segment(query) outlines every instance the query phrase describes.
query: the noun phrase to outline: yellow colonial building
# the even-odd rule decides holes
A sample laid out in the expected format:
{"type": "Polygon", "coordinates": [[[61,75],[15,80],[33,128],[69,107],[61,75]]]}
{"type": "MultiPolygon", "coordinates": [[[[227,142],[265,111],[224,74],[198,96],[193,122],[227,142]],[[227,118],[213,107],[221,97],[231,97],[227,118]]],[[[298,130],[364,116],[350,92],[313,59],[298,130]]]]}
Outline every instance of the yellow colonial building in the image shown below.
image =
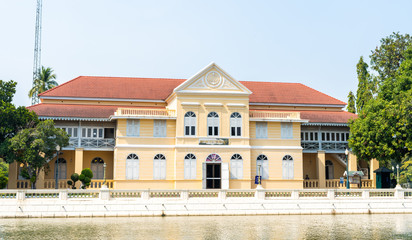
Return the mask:
{"type": "MultiPolygon", "coordinates": [[[[308,188],[337,188],[345,186],[339,181],[346,169],[345,152],[349,135],[348,120],[357,116],[344,111],[345,103],[302,84],[286,83],[237,81],[216,64],[211,63],[189,79],[90,77],[81,76],[40,94],[41,103],[27,108],[36,112],[41,119],[53,119],[57,127],[64,129],[70,136],[70,145],[63,148],[56,167],[57,159],[52,160],[39,177],[37,188],[54,188],[56,175],[59,179],[59,188],[66,188],[71,174],[90,167],[94,174],[92,188],[100,187],[105,176],[110,188],[125,189],[255,189],[255,176],[261,175],[263,188],[295,189],[308,188]]],[[[366,173],[358,187],[374,187],[373,170],[378,168],[376,160],[369,163],[356,161],[356,157],[350,154],[348,170],[361,170],[366,173]]],[[[9,188],[28,188],[28,181],[20,178],[18,163],[10,164],[10,174],[9,188]]]]}

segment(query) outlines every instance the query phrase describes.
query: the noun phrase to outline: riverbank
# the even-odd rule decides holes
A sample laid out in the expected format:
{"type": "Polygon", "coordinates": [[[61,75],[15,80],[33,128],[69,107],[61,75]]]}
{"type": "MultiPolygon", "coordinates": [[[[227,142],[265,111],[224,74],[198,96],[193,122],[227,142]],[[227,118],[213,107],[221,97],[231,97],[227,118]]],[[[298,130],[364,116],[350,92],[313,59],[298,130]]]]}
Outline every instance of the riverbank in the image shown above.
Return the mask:
{"type": "Polygon", "coordinates": [[[312,190],[223,190],[117,190],[101,189],[98,190],[0,190],[0,218],[56,218],[79,217],[125,217],[158,216],[211,216],[234,215],[281,215],[334,214],[372,214],[395,213],[412,213],[412,189],[391,189],[377,190],[373,189],[353,190],[320,189],[312,190]]]}

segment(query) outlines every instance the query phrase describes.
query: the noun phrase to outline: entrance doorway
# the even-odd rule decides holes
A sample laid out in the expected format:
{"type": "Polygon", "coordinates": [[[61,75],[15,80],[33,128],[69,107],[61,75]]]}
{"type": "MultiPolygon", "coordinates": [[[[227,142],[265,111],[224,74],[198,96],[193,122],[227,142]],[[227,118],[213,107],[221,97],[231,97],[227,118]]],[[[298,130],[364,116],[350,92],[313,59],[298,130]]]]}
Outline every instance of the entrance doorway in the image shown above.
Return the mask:
{"type": "Polygon", "coordinates": [[[221,187],[221,163],[206,163],[206,188],[209,189],[220,189],[221,187]]]}
{"type": "Polygon", "coordinates": [[[326,160],[325,165],[325,175],[326,179],[334,179],[334,168],[333,164],[330,160],[326,160]]]}

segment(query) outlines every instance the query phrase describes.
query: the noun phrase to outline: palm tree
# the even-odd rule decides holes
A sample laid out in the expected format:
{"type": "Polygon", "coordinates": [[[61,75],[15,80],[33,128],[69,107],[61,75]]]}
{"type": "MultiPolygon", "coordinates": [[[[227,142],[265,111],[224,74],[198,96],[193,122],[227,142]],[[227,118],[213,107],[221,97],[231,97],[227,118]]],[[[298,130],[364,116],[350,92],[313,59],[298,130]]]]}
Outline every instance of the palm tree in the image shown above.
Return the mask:
{"type": "Polygon", "coordinates": [[[53,69],[49,67],[47,68],[46,69],[43,65],[40,74],[38,78],[34,80],[34,84],[33,86],[30,90],[28,95],[30,98],[37,97],[37,95],[45,91],[57,86],[58,84],[55,80],[57,75],[53,73],[53,69]]]}

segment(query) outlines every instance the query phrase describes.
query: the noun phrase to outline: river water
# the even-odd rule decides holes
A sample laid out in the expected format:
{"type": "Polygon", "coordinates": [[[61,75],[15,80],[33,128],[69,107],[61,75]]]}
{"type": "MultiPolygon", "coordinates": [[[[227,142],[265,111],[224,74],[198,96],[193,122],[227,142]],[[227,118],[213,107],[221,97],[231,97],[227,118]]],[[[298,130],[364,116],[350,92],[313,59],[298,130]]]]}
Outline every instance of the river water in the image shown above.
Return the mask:
{"type": "Polygon", "coordinates": [[[412,239],[412,214],[377,214],[375,215],[307,215],[243,216],[171,217],[98,218],[14,219],[0,219],[0,239],[142,239],[146,240],[153,239],[235,239],[370,239],[412,239]]]}

